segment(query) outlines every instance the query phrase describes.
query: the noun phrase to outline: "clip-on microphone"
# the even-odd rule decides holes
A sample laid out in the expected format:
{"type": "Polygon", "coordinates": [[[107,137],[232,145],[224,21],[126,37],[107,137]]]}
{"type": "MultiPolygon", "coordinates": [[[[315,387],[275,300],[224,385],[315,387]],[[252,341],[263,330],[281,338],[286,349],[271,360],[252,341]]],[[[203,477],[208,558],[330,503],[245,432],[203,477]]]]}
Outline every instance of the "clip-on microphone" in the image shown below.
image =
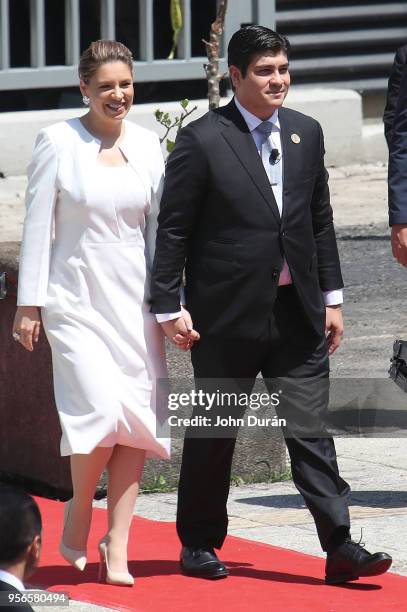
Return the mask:
{"type": "Polygon", "coordinates": [[[274,148],[271,151],[269,159],[270,164],[273,165],[276,163],[279,158],[279,153],[278,149],[274,148]]]}

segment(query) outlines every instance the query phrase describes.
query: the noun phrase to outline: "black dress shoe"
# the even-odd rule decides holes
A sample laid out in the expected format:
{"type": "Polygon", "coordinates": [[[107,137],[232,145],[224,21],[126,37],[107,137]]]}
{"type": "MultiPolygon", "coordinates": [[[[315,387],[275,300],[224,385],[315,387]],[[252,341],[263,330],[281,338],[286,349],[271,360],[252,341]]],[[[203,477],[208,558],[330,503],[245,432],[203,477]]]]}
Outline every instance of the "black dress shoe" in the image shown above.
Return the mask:
{"type": "Polygon", "coordinates": [[[227,577],[229,573],[225,566],[220,562],[212,547],[206,549],[195,547],[190,547],[184,546],[181,551],[180,561],[181,569],[184,575],[203,578],[216,579],[227,577]]]}
{"type": "Polygon", "coordinates": [[[325,580],[326,584],[338,584],[350,581],[356,580],[360,577],[376,576],[385,573],[390,567],[392,563],[392,557],[386,553],[380,552],[372,554],[365,550],[362,544],[353,541],[349,538],[340,545],[332,552],[327,554],[326,565],[326,573],[325,580]]]}

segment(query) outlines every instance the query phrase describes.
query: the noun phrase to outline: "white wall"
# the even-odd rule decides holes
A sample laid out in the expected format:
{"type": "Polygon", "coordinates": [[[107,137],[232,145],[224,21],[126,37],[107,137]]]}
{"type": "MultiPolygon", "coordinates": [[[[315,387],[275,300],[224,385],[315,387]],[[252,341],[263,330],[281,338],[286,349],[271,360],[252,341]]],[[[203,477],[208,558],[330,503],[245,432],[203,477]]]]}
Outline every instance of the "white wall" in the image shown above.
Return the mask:
{"type": "MultiPolygon", "coordinates": [[[[287,106],[316,118],[322,125],[325,135],[326,161],[327,165],[341,165],[364,162],[363,155],[368,155],[370,162],[374,156],[382,158],[385,150],[384,137],[380,139],[380,133],[375,134],[375,152],[363,145],[362,114],[361,96],[353,90],[325,89],[316,89],[293,87],[290,91],[286,102],[287,106]]],[[[34,111],[10,113],[0,113],[0,171],[7,175],[24,175],[30,157],[37,132],[43,127],[62,120],[83,114],[85,109],[34,111]]],[[[130,119],[163,135],[163,129],[155,120],[154,113],[157,108],[173,113],[179,113],[180,109],[178,102],[139,105],[133,106],[129,114],[130,119]]],[[[207,100],[198,100],[190,104],[198,106],[198,110],[188,119],[192,120],[207,112],[207,100]]],[[[223,99],[222,104],[227,103],[228,99],[223,99]]]]}

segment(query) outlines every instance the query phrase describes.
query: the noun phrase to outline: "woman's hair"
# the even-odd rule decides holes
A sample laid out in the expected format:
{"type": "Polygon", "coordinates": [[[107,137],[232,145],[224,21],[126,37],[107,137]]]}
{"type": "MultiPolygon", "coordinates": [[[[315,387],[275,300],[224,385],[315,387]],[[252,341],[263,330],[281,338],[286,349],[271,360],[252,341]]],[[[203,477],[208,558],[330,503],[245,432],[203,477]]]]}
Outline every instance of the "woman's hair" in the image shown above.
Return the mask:
{"type": "Polygon", "coordinates": [[[91,43],[89,47],[83,52],[80,58],[78,69],[79,76],[85,83],[89,83],[90,80],[100,67],[104,63],[119,61],[125,63],[129,68],[131,73],[133,73],[133,58],[129,49],[122,43],[112,40],[98,40],[91,43]]]}

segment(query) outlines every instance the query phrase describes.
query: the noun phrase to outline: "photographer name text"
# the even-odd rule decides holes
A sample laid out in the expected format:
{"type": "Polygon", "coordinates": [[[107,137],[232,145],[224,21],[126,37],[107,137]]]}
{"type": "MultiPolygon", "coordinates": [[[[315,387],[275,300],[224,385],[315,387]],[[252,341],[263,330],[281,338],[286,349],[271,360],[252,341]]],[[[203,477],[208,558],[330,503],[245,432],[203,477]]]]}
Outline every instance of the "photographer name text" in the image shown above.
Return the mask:
{"type": "Polygon", "coordinates": [[[171,415],[168,419],[168,424],[172,427],[241,427],[245,426],[252,427],[286,427],[286,420],[282,418],[272,417],[259,417],[256,415],[248,415],[246,419],[229,416],[227,417],[220,417],[219,415],[214,419],[208,416],[197,415],[192,417],[179,417],[176,415],[171,415]]]}

